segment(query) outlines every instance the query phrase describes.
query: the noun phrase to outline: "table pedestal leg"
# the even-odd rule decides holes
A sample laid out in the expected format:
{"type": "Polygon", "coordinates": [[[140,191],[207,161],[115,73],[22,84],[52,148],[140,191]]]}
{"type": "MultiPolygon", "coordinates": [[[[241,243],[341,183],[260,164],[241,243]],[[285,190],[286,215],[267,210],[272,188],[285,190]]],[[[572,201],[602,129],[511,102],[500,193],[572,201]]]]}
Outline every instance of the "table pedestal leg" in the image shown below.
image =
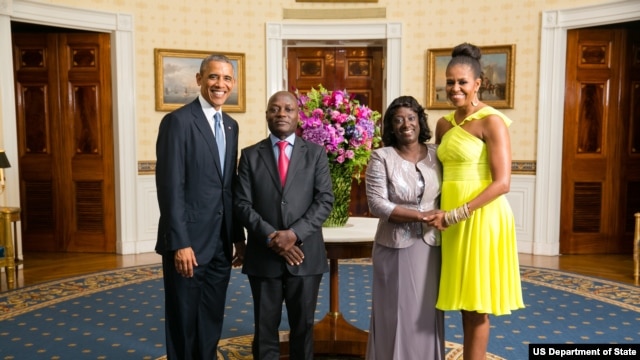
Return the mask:
{"type": "Polygon", "coordinates": [[[352,325],[345,320],[341,313],[328,313],[322,320],[315,325],[314,330],[314,354],[331,354],[360,356],[364,357],[366,350],[368,338],[368,333],[352,325]]]}

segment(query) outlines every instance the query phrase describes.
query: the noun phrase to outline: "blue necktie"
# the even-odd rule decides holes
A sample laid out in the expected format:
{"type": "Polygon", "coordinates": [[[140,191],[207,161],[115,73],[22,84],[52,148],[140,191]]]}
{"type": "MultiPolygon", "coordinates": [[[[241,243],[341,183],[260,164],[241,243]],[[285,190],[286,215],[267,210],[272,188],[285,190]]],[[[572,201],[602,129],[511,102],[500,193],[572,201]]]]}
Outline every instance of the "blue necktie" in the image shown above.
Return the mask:
{"type": "Polygon", "coordinates": [[[220,160],[221,169],[221,173],[223,173],[224,166],[225,150],[225,142],[223,126],[221,114],[220,112],[216,112],[214,116],[215,128],[215,137],[218,149],[220,160]]]}

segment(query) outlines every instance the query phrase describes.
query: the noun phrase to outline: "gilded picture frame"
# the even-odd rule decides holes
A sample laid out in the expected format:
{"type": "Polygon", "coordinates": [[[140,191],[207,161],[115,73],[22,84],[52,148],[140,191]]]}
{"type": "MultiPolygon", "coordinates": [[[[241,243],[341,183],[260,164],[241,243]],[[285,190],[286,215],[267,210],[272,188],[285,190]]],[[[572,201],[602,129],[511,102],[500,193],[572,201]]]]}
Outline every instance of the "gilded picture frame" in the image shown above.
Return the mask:
{"type": "Polygon", "coordinates": [[[200,89],[196,81],[196,75],[199,71],[202,59],[212,54],[221,54],[227,56],[232,62],[236,79],[236,83],[228,99],[223,107],[223,111],[231,113],[246,112],[245,89],[245,54],[224,52],[165,49],[154,49],[155,66],[155,106],[157,111],[172,111],[192,101],[198,96],[200,89]]]}
{"type": "MultiPolygon", "coordinates": [[[[478,95],[481,101],[496,108],[514,108],[514,83],[515,61],[515,44],[509,45],[480,46],[482,54],[480,61],[484,75],[483,84],[478,95]]],[[[453,109],[452,103],[448,102],[445,90],[446,78],[445,73],[447,65],[451,58],[452,48],[439,48],[427,50],[427,109],[453,109]]]]}

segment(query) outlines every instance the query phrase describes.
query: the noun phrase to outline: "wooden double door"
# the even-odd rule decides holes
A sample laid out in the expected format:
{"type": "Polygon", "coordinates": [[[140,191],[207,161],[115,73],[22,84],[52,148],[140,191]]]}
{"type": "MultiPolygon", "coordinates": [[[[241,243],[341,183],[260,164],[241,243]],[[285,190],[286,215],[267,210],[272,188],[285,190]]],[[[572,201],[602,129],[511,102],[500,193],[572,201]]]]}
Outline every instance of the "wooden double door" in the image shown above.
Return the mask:
{"type": "Polygon", "coordinates": [[[25,251],[115,252],[116,233],[112,105],[110,59],[110,35],[57,29],[24,28],[12,29],[20,178],[20,193],[22,213],[22,242],[25,251]]]}
{"type": "Polygon", "coordinates": [[[630,253],[633,248],[634,212],[640,212],[640,29],[639,22],[627,24],[613,25],[596,28],[569,30],[567,34],[567,61],[563,140],[563,157],[561,207],[560,253],[567,254],[630,253]]]}
{"type": "MultiPolygon", "coordinates": [[[[382,47],[316,47],[312,48],[298,47],[289,47],[287,51],[288,81],[289,89],[293,91],[297,90],[303,94],[321,84],[329,90],[340,90],[345,89],[356,97],[361,103],[383,114],[383,80],[384,60],[382,47]]],[[[365,182],[363,178],[359,180],[354,178],[352,184],[350,211],[351,216],[370,216],[366,196],[365,182]]]]}

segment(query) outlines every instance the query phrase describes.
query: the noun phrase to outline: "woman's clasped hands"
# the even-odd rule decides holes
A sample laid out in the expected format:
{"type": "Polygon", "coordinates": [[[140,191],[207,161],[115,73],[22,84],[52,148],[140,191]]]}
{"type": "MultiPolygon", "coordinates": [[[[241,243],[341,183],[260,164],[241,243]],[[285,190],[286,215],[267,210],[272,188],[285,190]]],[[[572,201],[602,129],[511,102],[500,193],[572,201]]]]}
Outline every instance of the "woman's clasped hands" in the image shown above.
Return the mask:
{"type": "Polygon", "coordinates": [[[439,209],[427,211],[425,212],[421,212],[422,218],[422,222],[441,231],[444,231],[448,227],[444,219],[445,212],[439,209]]]}

